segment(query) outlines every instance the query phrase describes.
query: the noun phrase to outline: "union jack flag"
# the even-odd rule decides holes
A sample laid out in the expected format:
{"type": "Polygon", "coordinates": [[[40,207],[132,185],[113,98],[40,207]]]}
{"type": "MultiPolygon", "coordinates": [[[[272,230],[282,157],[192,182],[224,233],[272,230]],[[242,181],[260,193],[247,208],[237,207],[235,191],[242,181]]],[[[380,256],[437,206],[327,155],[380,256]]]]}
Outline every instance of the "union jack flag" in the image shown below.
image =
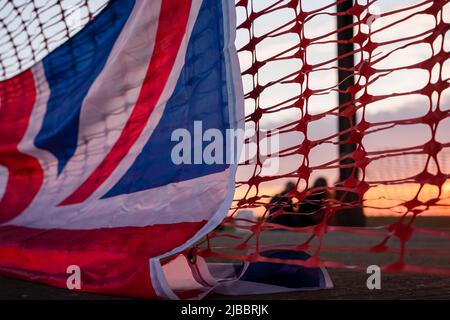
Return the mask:
{"type": "Polygon", "coordinates": [[[243,103],[240,75],[234,43],[235,31],[234,2],[229,0],[114,0],[93,20],[78,33],[30,69],[0,84],[0,273],[62,287],[66,287],[67,265],[78,265],[82,271],[82,291],[144,297],[171,297],[162,276],[160,260],[187,248],[214,228],[227,213],[234,191],[235,164],[174,164],[170,157],[174,144],[171,140],[172,131],[181,127],[192,132],[194,121],[202,121],[204,129],[213,128],[223,131],[239,127],[243,103]]]}

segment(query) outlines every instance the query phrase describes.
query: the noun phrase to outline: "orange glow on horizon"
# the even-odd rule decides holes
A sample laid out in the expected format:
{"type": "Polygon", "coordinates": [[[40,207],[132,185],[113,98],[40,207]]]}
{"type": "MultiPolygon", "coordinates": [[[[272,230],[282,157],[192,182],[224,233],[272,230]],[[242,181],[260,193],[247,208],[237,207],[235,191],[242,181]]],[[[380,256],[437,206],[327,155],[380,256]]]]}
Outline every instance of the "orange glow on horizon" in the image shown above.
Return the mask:
{"type": "MultiPolygon", "coordinates": [[[[417,195],[419,200],[423,202],[434,199],[439,198],[436,206],[432,206],[428,209],[420,213],[420,216],[450,216],[450,179],[443,185],[440,196],[438,187],[426,184],[419,191],[420,185],[416,183],[403,184],[399,185],[381,185],[370,188],[363,197],[364,205],[364,212],[366,216],[400,216],[406,212],[406,208],[401,205],[403,202],[411,200],[417,195]]],[[[271,197],[280,193],[284,185],[280,184],[279,185],[269,186],[259,189],[259,195],[266,195],[260,202],[264,203],[268,203],[271,197]]],[[[265,209],[262,204],[257,207],[247,209],[251,210],[256,217],[261,217],[264,213],[265,209]]],[[[247,191],[247,187],[236,188],[235,199],[242,199],[247,191]]],[[[256,190],[248,194],[247,199],[256,195],[256,190]]]]}

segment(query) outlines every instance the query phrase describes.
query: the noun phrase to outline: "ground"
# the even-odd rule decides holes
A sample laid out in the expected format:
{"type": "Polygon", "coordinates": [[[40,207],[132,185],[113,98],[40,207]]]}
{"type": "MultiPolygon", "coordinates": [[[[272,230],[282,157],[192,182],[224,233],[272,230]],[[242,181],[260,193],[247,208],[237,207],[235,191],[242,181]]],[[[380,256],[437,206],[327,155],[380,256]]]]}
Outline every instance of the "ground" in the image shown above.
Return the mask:
{"type": "MultiPolygon", "coordinates": [[[[217,295],[212,295],[207,299],[252,299],[256,300],[271,299],[297,299],[301,300],[316,299],[445,299],[450,299],[450,277],[425,274],[414,274],[410,273],[396,274],[382,273],[382,290],[368,290],[366,286],[366,280],[368,276],[364,270],[338,269],[331,268],[329,272],[334,283],[334,289],[311,292],[301,292],[285,294],[261,295],[234,297],[229,297],[217,295]]],[[[13,279],[0,278],[0,300],[7,299],[87,299],[91,300],[110,299],[110,297],[81,293],[13,279]]],[[[383,264],[395,261],[396,255],[382,254],[375,255],[351,252],[347,253],[337,252],[323,252],[322,257],[327,259],[344,261],[348,263],[378,263],[383,264]]],[[[425,266],[429,265],[437,267],[450,268],[450,254],[427,254],[423,255],[413,254],[407,254],[407,261],[412,264],[425,266]]],[[[344,233],[335,233],[329,235],[326,240],[328,245],[362,247],[372,243],[373,239],[368,237],[354,236],[344,233]]],[[[429,249],[438,248],[450,250],[450,239],[416,235],[410,242],[409,247],[429,249]]],[[[450,218],[428,218],[418,222],[418,226],[432,227],[444,232],[450,232],[450,218]]],[[[265,241],[279,241],[285,244],[298,243],[299,235],[285,232],[272,231],[265,236],[265,241]]],[[[368,222],[373,226],[391,221],[384,219],[372,219],[368,222]]],[[[391,244],[394,248],[396,244],[394,240],[391,244]]]]}

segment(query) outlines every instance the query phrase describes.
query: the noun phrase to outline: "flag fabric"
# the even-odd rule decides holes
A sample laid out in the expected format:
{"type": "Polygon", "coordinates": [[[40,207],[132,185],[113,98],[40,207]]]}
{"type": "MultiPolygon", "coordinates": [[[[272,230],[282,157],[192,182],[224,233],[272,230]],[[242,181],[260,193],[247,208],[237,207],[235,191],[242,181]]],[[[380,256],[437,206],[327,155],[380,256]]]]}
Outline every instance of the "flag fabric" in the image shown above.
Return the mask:
{"type": "Polygon", "coordinates": [[[228,263],[212,262],[208,263],[199,256],[193,263],[186,255],[179,255],[170,261],[164,264],[162,268],[167,287],[171,288],[173,296],[184,298],[201,298],[213,292],[220,295],[237,296],[299,292],[304,291],[312,291],[333,288],[333,283],[325,267],[307,267],[292,263],[293,261],[304,262],[311,257],[307,252],[288,250],[267,250],[259,253],[266,258],[274,258],[287,261],[284,263],[260,262],[250,262],[228,263]]]}
{"type": "Polygon", "coordinates": [[[172,131],[182,128],[194,135],[194,121],[201,121],[204,131],[211,128],[223,131],[242,127],[243,92],[235,46],[235,10],[233,0],[114,0],[78,33],[30,69],[0,84],[0,274],[66,288],[69,266],[78,266],[81,273],[81,291],[149,298],[175,298],[164,276],[160,261],[189,247],[217,226],[227,213],[234,193],[236,164],[176,164],[171,161],[171,152],[176,142],[171,139],[172,131]]]}
{"type": "Polygon", "coordinates": [[[333,283],[327,271],[324,267],[307,267],[291,264],[287,261],[305,261],[312,256],[307,253],[302,251],[284,250],[269,250],[259,253],[266,258],[273,258],[286,260],[286,263],[254,262],[234,265],[234,272],[225,264],[221,264],[211,265],[209,268],[213,274],[220,271],[222,275],[224,270],[229,269],[231,273],[236,274],[236,282],[224,281],[214,292],[226,295],[244,295],[265,294],[282,293],[302,291],[310,291],[333,288],[333,283]]]}

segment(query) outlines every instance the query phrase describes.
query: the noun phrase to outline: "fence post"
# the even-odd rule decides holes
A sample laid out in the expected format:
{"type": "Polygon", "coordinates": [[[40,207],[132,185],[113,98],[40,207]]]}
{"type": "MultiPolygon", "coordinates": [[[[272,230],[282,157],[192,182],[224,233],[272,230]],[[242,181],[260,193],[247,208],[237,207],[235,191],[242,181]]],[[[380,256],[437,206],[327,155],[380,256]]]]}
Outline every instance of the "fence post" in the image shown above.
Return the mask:
{"type": "MultiPolygon", "coordinates": [[[[338,56],[343,58],[338,59],[339,98],[339,105],[342,106],[340,113],[344,112],[348,103],[352,101],[354,97],[346,91],[354,84],[354,44],[352,40],[353,36],[353,15],[349,14],[339,14],[337,17],[337,29],[346,28],[338,33],[338,56]]],[[[362,200],[357,193],[337,191],[336,196],[345,204],[351,203],[357,206],[350,208],[345,208],[336,212],[331,222],[333,224],[351,226],[361,226],[365,225],[365,218],[362,207],[362,200]]],[[[352,152],[357,148],[356,144],[346,142],[349,137],[349,133],[339,135],[339,156],[342,157],[352,152]]],[[[338,125],[339,132],[344,132],[353,126],[356,122],[356,113],[351,116],[353,117],[339,116],[338,125]]],[[[338,184],[352,176],[358,179],[358,172],[353,167],[345,168],[340,167],[338,184]]],[[[352,8],[353,4],[353,0],[347,0],[337,3],[337,12],[345,12],[352,8]]],[[[353,159],[350,157],[340,161],[340,166],[354,163],[353,159]]]]}

